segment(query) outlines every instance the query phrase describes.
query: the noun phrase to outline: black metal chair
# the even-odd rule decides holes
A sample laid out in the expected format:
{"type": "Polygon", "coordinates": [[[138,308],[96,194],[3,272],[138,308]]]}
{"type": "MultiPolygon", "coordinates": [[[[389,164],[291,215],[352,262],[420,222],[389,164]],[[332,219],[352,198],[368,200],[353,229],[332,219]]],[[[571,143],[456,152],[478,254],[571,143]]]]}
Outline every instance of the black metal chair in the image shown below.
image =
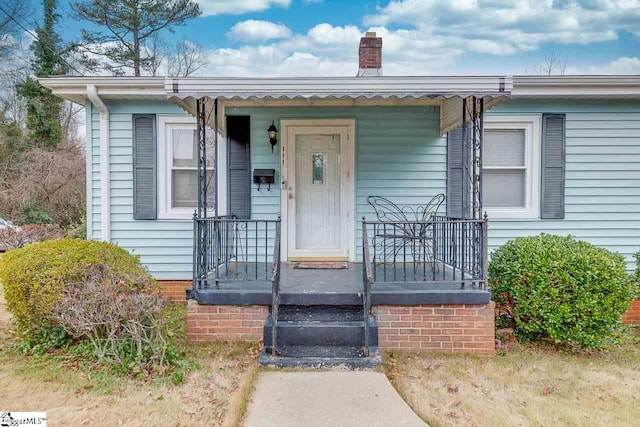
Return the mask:
{"type": "Polygon", "coordinates": [[[378,196],[370,196],[366,199],[376,212],[377,219],[381,222],[374,231],[373,242],[377,254],[381,254],[384,262],[389,263],[394,263],[399,255],[406,259],[407,248],[414,263],[429,263],[436,267],[433,247],[433,221],[446,198],[445,194],[437,194],[426,205],[417,207],[407,206],[399,206],[388,199],[378,196]]]}

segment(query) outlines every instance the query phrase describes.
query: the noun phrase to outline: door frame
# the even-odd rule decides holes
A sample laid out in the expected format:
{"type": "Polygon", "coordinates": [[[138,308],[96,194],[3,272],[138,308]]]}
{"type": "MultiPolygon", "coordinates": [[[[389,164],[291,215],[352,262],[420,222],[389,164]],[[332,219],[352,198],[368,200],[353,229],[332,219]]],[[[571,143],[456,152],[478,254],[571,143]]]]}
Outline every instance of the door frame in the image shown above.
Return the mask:
{"type": "Polygon", "coordinates": [[[280,121],[281,146],[280,151],[280,176],[281,180],[280,201],[281,219],[282,223],[281,232],[281,257],[282,261],[307,260],[343,260],[355,262],[356,257],[355,230],[355,119],[285,119],[280,121]],[[288,188],[289,139],[290,130],[295,133],[295,128],[318,128],[318,132],[325,128],[346,128],[347,141],[341,141],[340,154],[341,166],[347,165],[341,168],[341,200],[342,220],[347,224],[341,245],[347,249],[347,257],[289,257],[288,248],[289,235],[288,230],[288,188]]]}

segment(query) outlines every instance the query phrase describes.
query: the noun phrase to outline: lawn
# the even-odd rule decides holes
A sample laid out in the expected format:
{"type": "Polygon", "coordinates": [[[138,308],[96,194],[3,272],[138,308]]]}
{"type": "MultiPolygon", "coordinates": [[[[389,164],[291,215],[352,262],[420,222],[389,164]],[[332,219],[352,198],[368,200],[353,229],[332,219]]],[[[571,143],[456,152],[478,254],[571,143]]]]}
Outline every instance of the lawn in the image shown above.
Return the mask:
{"type": "Polygon", "coordinates": [[[622,344],[603,352],[578,354],[549,347],[516,345],[504,355],[490,358],[391,353],[385,355],[385,369],[389,378],[400,393],[415,411],[432,426],[512,426],[516,425],[619,426],[637,425],[640,418],[640,333],[631,330],[622,344]]]}
{"type": "MultiPolygon", "coordinates": [[[[174,385],[168,380],[139,380],[119,377],[99,366],[80,362],[62,354],[48,354],[41,356],[21,355],[8,329],[10,319],[0,287],[0,385],[0,400],[3,410],[18,411],[47,411],[49,425],[126,426],[238,425],[257,370],[258,345],[214,343],[202,346],[189,345],[189,353],[196,366],[180,385],[174,385]]],[[[177,322],[184,322],[185,307],[175,307],[172,314],[177,322]]]]}

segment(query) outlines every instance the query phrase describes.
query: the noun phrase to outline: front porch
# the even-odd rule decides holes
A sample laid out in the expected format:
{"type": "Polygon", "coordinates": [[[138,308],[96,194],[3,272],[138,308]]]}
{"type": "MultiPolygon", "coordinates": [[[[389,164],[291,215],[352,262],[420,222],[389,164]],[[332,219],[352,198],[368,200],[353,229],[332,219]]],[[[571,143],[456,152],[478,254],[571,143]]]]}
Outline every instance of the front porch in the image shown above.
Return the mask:
{"type": "MultiPolygon", "coordinates": [[[[363,263],[349,263],[347,269],[298,269],[296,262],[288,263],[282,262],[280,268],[280,305],[322,305],[327,306],[363,304],[363,263]]],[[[371,305],[476,304],[487,304],[490,300],[490,291],[481,286],[463,286],[461,282],[453,280],[453,271],[448,269],[443,272],[435,273],[444,280],[427,282],[409,282],[400,280],[375,282],[371,286],[371,305]]],[[[272,283],[264,277],[256,280],[219,280],[217,286],[187,291],[188,299],[193,299],[200,304],[223,305],[272,305],[272,283]]],[[[252,277],[261,276],[265,270],[270,271],[272,265],[261,263],[238,263],[230,266],[232,270],[252,277]]],[[[398,264],[387,268],[388,277],[403,278],[407,273],[407,265],[398,264]]],[[[428,270],[426,275],[433,275],[434,271],[428,270]]]]}
{"type": "Polygon", "coordinates": [[[487,279],[488,220],[482,209],[482,147],[484,111],[509,97],[505,78],[478,78],[479,90],[470,90],[474,83],[435,78],[430,82],[411,78],[347,80],[336,89],[337,79],[321,83],[298,81],[270,81],[270,90],[249,93],[235,81],[210,80],[175,81],[169,98],[197,117],[198,129],[198,209],[194,216],[193,288],[187,291],[193,320],[189,329],[190,341],[214,339],[256,339],[261,335],[266,347],[260,363],[285,366],[346,364],[353,367],[379,364],[379,348],[428,349],[432,351],[494,353],[493,318],[487,279]],[[272,215],[247,211],[238,216],[221,205],[218,171],[219,144],[226,111],[244,117],[251,127],[242,132],[243,138],[253,138],[254,116],[259,123],[278,121],[283,134],[279,142],[269,133],[271,145],[281,144],[272,154],[257,146],[256,162],[276,168],[259,170],[271,178],[266,189],[259,185],[248,193],[249,208],[270,206],[272,215]],[[394,145],[383,146],[378,110],[389,117],[410,114],[400,122],[386,121],[396,129],[394,145]],[[346,261],[345,269],[299,269],[295,261],[346,261]],[[344,89],[353,83],[358,90],[344,89]],[[294,85],[306,85],[304,92],[294,85]]]}

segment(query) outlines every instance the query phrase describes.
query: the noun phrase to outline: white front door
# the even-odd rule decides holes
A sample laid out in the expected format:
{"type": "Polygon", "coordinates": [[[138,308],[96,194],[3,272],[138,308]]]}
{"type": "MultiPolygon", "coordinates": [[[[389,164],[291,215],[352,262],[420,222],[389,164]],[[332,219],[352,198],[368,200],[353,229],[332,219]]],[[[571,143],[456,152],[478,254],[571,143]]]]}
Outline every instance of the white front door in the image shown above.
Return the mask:
{"type": "Polygon", "coordinates": [[[350,258],[350,242],[354,239],[351,223],[353,207],[352,192],[352,160],[348,143],[349,127],[331,126],[289,126],[287,130],[287,143],[285,159],[289,159],[286,166],[286,204],[287,218],[286,222],[287,236],[288,259],[346,260],[350,258]]]}

